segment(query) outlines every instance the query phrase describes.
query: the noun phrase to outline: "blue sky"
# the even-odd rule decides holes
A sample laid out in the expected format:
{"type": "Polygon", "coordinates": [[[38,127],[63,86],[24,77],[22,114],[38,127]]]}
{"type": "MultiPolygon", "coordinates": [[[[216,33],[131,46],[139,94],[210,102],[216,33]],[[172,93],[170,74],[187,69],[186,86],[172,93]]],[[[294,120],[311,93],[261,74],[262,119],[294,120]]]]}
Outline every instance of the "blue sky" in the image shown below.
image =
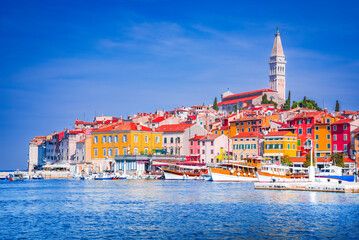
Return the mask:
{"type": "Polygon", "coordinates": [[[340,4],[328,1],[245,1],[129,1],[10,1],[0,0],[0,113],[0,169],[26,169],[28,154],[28,142],[36,135],[45,135],[73,127],[75,118],[92,120],[95,114],[122,116],[139,112],[152,112],[158,109],[171,109],[182,105],[209,104],[228,88],[235,93],[268,87],[269,69],[268,62],[277,25],[282,33],[282,41],[287,60],[287,90],[291,90],[293,100],[301,100],[305,95],[332,111],[337,98],[344,109],[358,110],[359,46],[359,18],[357,1],[340,1],[340,4]]]}

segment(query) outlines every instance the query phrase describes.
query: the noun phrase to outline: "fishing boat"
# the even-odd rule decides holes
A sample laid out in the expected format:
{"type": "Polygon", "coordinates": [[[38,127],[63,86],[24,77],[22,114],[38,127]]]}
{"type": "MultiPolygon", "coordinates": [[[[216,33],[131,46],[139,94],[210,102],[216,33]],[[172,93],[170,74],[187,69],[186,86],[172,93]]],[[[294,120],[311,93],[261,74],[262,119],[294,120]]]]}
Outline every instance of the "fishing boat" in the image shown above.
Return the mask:
{"type": "Polygon", "coordinates": [[[321,169],[319,173],[315,176],[315,181],[318,182],[336,182],[336,183],[340,181],[349,182],[354,182],[354,175],[349,175],[345,176],[344,177],[343,172],[341,167],[330,165],[332,166],[325,167],[321,169]]]}
{"type": "Polygon", "coordinates": [[[253,182],[258,181],[258,180],[255,174],[255,168],[256,167],[237,162],[231,162],[229,163],[222,163],[215,167],[210,167],[209,170],[211,176],[210,181],[219,182],[253,182]]]}
{"type": "Polygon", "coordinates": [[[24,179],[23,175],[20,171],[16,171],[12,174],[9,174],[8,180],[11,181],[23,181],[24,179]]]}
{"type": "Polygon", "coordinates": [[[106,173],[102,173],[94,177],[94,180],[113,180],[115,176],[114,176],[111,174],[106,173]]]}
{"type": "Polygon", "coordinates": [[[296,167],[296,168],[284,165],[278,164],[269,164],[267,165],[262,165],[256,173],[259,182],[277,182],[281,183],[286,182],[305,182],[309,181],[307,168],[302,168],[296,167]]]}
{"type": "Polygon", "coordinates": [[[165,180],[204,180],[204,179],[203,175],[207,175],[208,174],[208,170],[204,163],[192,162],[182,162],[184,163],[169,164],[168,167],[162,167],[161,169],[163,172],[165,180]]]}

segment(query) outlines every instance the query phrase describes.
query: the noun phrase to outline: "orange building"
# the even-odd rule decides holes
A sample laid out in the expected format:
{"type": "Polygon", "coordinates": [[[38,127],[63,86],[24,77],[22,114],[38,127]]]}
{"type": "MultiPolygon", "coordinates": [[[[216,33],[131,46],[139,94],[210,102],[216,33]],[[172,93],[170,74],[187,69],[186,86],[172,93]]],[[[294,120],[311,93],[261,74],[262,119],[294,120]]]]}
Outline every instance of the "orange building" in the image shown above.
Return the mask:
{"type": "Polygon", "coordinates": [[[330,114],[328,115],[324,115],[319,118],[314,124],[314,143],[315,155],[316,157],[320,157],[329,156],[331,153],[332,148],[331,143],[331,133],[330,124],[338,120],[338,117],[334,117],[330,114]]]}
{"type": "Polygon", "coordinates": [[[256,132],[258,133],[270,128],[270,122],[273,121],[279,121],[279,114],[273,114],[275,115],[268,116],[264,116],[246,117],[230,122],[230,135],[229,133],[230,138],[231,138],[240,133],[251,132],[256,132]]]}

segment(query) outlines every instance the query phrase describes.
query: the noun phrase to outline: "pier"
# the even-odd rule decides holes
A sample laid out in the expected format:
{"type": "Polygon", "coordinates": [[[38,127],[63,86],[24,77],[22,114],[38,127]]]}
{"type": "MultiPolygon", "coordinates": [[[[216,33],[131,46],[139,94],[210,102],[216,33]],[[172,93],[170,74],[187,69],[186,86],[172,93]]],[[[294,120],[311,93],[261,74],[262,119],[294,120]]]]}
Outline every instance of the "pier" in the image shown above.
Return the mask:
{"type": "Polygon", "coordinates": [[[359,183],[354,183],[344,182],[340,184],[338,183],[314,183],[308,182],[302,183],[304,182],[288,183],[267,183],[255,182],[254,185],[255,189],[260,190],[282,190],[305,191],[327,192],[350,193],[359,193],[359,183]]]}

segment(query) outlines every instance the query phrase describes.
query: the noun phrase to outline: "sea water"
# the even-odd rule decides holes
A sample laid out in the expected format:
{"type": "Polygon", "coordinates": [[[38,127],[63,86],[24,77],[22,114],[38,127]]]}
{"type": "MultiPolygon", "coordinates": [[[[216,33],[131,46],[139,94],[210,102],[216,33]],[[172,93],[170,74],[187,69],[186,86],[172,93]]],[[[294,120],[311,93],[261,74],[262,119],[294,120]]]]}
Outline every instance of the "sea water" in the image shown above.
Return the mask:
{"type": "Polygon", "coordinates": [[[227,239],[324,239],[328,238],[343,239],[354,239],[359,237],[359,194],[284,191],[266,190],[254,190],[253,183],[216,183],[203,181],[123,180],[104,181],[84,180],[31,180],[20,182],[10,182],[3,180],[0,184],[0,239],[227,239]]]}

